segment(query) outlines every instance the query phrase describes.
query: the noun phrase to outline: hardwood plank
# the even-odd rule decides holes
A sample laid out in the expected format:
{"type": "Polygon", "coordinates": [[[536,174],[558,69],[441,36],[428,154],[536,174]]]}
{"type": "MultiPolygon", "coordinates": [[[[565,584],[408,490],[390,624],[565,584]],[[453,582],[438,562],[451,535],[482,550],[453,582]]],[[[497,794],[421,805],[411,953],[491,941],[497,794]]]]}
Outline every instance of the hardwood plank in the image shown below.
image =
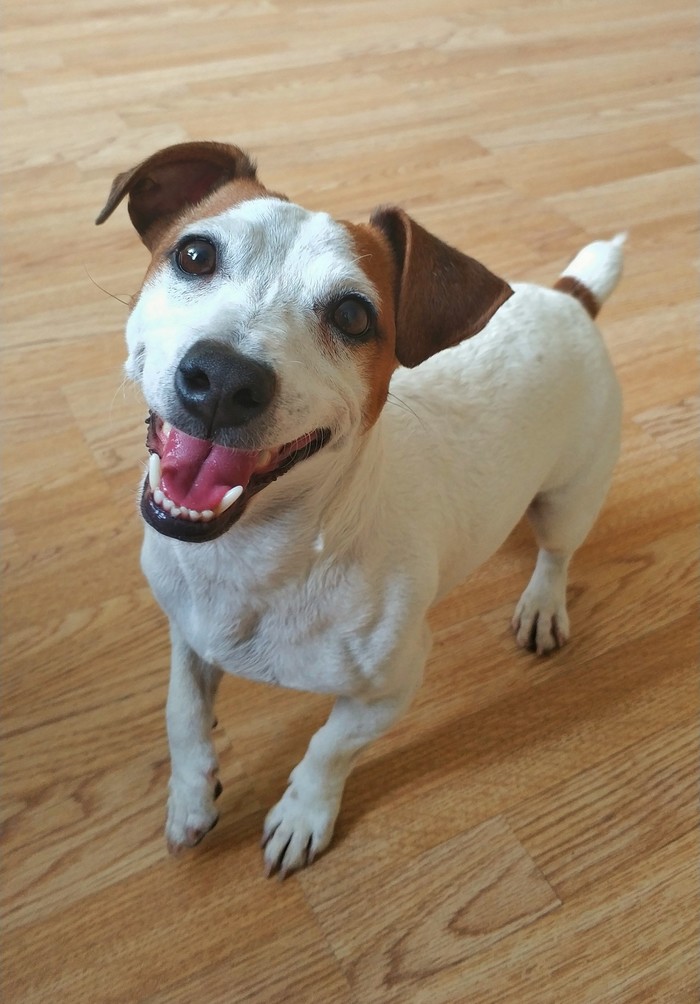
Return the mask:
{"type": "Polygon", "coordinates": [[[166,988],[144,999],[147,1004],[187,1004],[196,999],[206,1000],[210,1004],[229,1004],[232,1000],[254,1004],[262,999],[268,1004],[286,1004],[290,1001],[300,1004],[315,1004],[320,1000],[341,1004],[354,1004],[355,999],[339,964],[326,946],[322,931],[310,923],[306,929],[280,932],[273,942],[235,953],[232,958],[199,971],[186,981],[176,976],[166,988]]]}
{"type": "MultiPolygon", "coordinates": [[[[44,780],[24,794],[18,793],[3,816],[5,859],[8,875],[3,884],[3,927],[10,941],[9,933],[52,917],[61,916],[67,907],[103,890],[110,899],[109,890],[136,875],[177,865],[168,861],[164,838],[164,799],[169,771],[167,751],[162,733],[144,752],[125,760],[118,769],[92,764],[73,778],[44,780]]],[[[212,851],[245,839],[252,849],[256,848],[261,812],[250,782],[233,756],[225,736],[217,736],[226,769],[226,787],[219,803],[227,818],[209,842],[212,851]]]]}
{"type": "Polygon", "coordinates": [[[700,402],[699,396],[690,396],[668,405],[651,408],[637,414],[634,419],[643,428],[667,451],[680,452],[689,454],[695,452],[700,402]]]}
{"type": "Polygon", "coordinates": [[[350,982],[360,999],[411,1000],[416,987],[424,991],[438,983],[442,973],[471,966],[472,960],[562,906],[559,900],[502,818],[495,818],[419,856],[406,868],[379,881],[358,878],[355,898],[338,901],[332,894],[315,905],[326,936],[346,970],[350,982]],[[396,931],[384,904],[393,903],[404,920],[400,931],[396,931]]]}
{"type": "Polygon", "coordinates": [[[557,894],[567,902],[579,889],[604,881],[620,868],[698,830],[700,808],[697,801],[698,736],[696,719],[692,718],[683,726],[676,725],[648,738],[508,812],[508,822],[557,894]]]}
{"type": "Polygon", "coordinates": [[[698,984],[695,964],[685,955],[697,933],[697,889],[685,854],[697,846],[696,834],[689,834],[610,876],[607,884],[616,894],[606,897],[604,884],[568,898],[562,905],[531,859],[501,820],[493,820],[420,856],[407,869],[382,879],[357,877],[354,898],[334,896],[335,889],[319,895],[316,912],[356,994],[360,1000],[496,1003],[505,999],[553,1004],[573,994],[578,1001],[690,1001],[698,984]],[[397,929],[387,916],[386,903],[395,904],[405,922],[397,929]],[[645,947],[634,967],[629,966],[628,940],[645,947]]]}
{"type": "MultiPolygon", "coordinates": [[[[184,983],[226,958],[232,971],[232,995],[237,985],[235,958],[243,959],[240,980],[250,982],[255,974],[264,1000],[265,984],[278,985],[279,978],[275,973],[275,952],[280,932],[286,932],[292,923],[301,952],[318,968],[323,947],[304,948],[318,943],[318,930],[297,883],[261,882],[257,845],[240,844],[240,855],[214,841],[199,854],[177,861],[162,858],[143,871],[134,870],[106,889],[87,888],[81,898],[65,904],[60,912],[28,922],[4,938],[3,978],[11,999],[32,1002],[52,1000],[98,1000],[102,1002],[146,1000],[177,980],[184,983]],[[244,902],[251,904],[251,909],[240,910],[244,902]]],[[[328,971],[336,971],[334,959],[329,960],[328,971]]]]}
{"type": "Polygon", "coordinates": [[[506,942],[507,952],[493,947],[477,955],[467,967],[448,968],[435,979],[398,987],[398,993],[387,987],[387,960],[392,945],[368,946],[368,962],[362,958],[354,975],[355,985],[363,992],[374,990],[380,1000],[405,1000],[407,991],[415,1003],[493,1004],[505,1000],[536,1004],[558,1004],[563,998],[612,1004],[640,1004],[652,1000],[661,1004],[688,1004],[696,999],[699,986],[693,947],[697,942],[698,897],[693,867],[687,858],[696,852],[696,836],[689,835],[626,870],[614,874],[607,883],[569,901],[563,908],[514,933],[506,942]],[[638,946],[634,958],[630,958],[630,945],[638,946]]]}

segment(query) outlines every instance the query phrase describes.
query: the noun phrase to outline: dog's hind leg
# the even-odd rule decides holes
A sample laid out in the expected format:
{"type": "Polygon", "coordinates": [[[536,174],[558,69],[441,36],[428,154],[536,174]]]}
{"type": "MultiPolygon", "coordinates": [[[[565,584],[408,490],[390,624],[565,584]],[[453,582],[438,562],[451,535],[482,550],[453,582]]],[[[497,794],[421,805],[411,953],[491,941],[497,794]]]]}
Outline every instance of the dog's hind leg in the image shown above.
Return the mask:
{"type": "Polygon", "coordinates": [[[171,771],[166,828],[166,838],[169,850],[174,853],[197,844],[216,823],[219,817],[214,803],[222,789],[217,777],[218,763],[211,735],[214,700],[222,672],[200,659],[188,646],[175,626],[171,624],[172,661],[166,713],[167,727],[171,758],[171,771]]]}
{"type": "Polygon", "coordinates": [[[610,449],[597,455],[594,462],[569,485],[537,495],[527,512],[533,526],[539,550],[533,574],[515,609],[512,625],[519,646],[529,648],[541,655],[563,646],[569,637],[569,620],[566,601],[568,567],[574,551],[581,545],[591,529],[606,496],[618,447],[612,442],[610,449]]]}

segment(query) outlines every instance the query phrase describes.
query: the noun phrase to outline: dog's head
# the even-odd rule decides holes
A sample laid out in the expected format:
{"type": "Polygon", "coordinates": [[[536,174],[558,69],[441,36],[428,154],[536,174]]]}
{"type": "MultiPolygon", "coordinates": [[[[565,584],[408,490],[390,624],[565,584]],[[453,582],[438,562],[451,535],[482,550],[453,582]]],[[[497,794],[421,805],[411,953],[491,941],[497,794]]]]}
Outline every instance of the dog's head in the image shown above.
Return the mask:
{"type": "Polygon", "coordinates": [[[164,534],[188,541],[212,540],[240,519],[254,495],[295,468],[313,475],[314,455],[353,448],[377,419],[386,400],[391,376],[398,364],[413,367],[431,355],[478,332],[513,291],[479,263],[436,239],[396,207],[377,210],[366,225],[337,221],[323,213],[308,211],[267,190],[258,180],[254,163],[237,147],[213,143],[188,143],[166,148],[117,178],[97,222],[103,223],[127,194],[130,219],[153,257],[127,323],[128,375],[140,382],[150,410],[147,444],[151,461],[140,504],[145,520],[164,534]]]}

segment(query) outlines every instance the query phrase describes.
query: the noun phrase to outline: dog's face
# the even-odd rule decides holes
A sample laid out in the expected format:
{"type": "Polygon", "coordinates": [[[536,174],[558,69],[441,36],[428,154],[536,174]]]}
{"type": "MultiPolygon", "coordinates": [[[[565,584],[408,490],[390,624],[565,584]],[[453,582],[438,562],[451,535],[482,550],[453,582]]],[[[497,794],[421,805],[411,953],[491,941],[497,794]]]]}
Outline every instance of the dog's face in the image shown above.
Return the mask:
{"type": "Polygon", "coordinates": [[[368,251],[348,228],[319,213],[311,213],[281,199],[262,197],[243,201],[212,215],[179,222],[158,244],[148,276],[127,324],[128,374],[140,381],[151,412],[148,447],[161,458],[161,473],[145,491],[143,511],[147,521],[182,539],[201,539],[223,531],[239,518],[255,493],[324,447],[337,451],[374,422],[385,399],[395,362],[392,278],[388,251],[374,241],[372,276],[357,263],[368,251]],[[180,511],[173,516],[169,498],[180,511]],[[165,498],[152,498],[159,487],[165,498]]]}
{"type": "MultiPolygon", "coordinates": [[[[396,364],[415,365],[429,355],[478,331],[512,290],[482,266],[429,235],[399,209],[381,210],[364,226],[336,221],[323,213],[309,212],[266,190],[256,179],[254,166],[238,148],[202,143],[168,148],[115,180],[110,198],[97,222],[102,222],[128,192],[130,216],[153,258],[127,324],[128,375],[140,382],[150,410],[147,444],[151,461],[140,504],[145,520],[165,535],[191,541],[210,540],[229,529],[246,512],[253,497],[294,468],[313,473],[311,457],[356,449],[381,412],[396,364]]],[[[299,490],[298,476],[288,480],[289,490],[299,490]]]]}

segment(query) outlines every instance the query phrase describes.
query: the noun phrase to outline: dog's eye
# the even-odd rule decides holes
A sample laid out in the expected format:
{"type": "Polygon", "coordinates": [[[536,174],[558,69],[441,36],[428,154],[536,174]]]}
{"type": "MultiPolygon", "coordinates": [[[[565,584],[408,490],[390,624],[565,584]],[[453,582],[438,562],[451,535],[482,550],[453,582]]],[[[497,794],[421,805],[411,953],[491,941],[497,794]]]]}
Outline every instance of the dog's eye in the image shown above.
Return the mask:
{"type": "Polygon", "coordinates": [[[191,275],[202,276],[211,275],[215,270],[217,261],[216,248],[210,241],[200,238],[195,238],[184,243],[176,250],[175,257],[178,267],[184,272],[191,275]]]}
{"type": "Polygon", "coordinates": [[[346,335],[353,337],[361,337],[369,332],[373,318],[367,305],[360,299],[356,297],[346,297],[335,306],[332,312],[332,319],[335,326],[346,335]]]}

